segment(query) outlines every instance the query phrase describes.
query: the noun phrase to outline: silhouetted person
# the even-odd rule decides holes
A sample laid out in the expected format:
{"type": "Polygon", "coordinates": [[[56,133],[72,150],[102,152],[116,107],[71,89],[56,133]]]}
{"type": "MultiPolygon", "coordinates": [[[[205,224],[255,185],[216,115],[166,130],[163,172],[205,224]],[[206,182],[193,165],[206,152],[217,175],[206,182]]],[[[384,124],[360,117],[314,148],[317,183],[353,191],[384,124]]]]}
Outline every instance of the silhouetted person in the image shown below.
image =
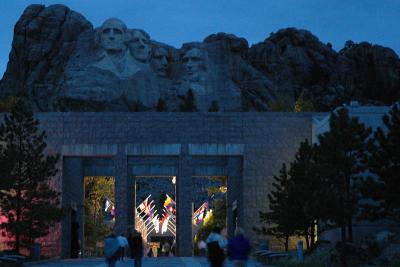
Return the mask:
{"type": "Polygon", "coordinates": [[[251,249],[249,239],[245,238],[243,230],[240,228],[236,228],[235,230],[234,237],[228,241],[228,254],[229,260],[233,261],[234,266],[239,267],[244,267],[246,264],[250,250],[251,249]]]}
{"type": "Polygon", "coordinates": [[[128,238],[128,241],[131,252],[131,256],[134,260],[134,266],[137,267],[141,267],[142,263],[143,251],[143,242],[141,234],[138,231],[134,230],[133,233],[130,234],[128,238]]]}
{"type": "Polygon", "coordinates": [[[162,256],[168,257],[170,253],[171,246],[170,246],[169,242],[166,241],[162,246],[161,253],[162,251],[162,256]]]}
{"type": "Polygon", "coordinates": [[[116,262],[120,256],[120,244],[115,234],[111,234],[105,238],[104,245],[104,253],[106,260],[107,263],[109,267],[115,267],[116,262]]]}
{"type": "Polygon", "coordinates": [[[78,222],[75,221],[71,223],[71,258],[78,258],[79,256],[80,247],[79,240],[79,226],[78,222]]]}
{"type": "Polygon", "coordinates": [[[221,228],[217,227],[214,227],[214,228],[208,237],[206,243],[207,243],[208,259],[210,262],[211,267],[222,267],[225,258],[224,249],[226,247],[227,243],[226,239],[221,235],[221,228]]]}
{"type": "Polygon", "coordinates": [[[120,245],[120,258],[119,258],[122,262],[124,259],[125,254],[125,250],[128,246],[128,243],[127,238],[123,235],[125,234],[120,234],[122,235],[117,236],[118,241],[120,245]]]}

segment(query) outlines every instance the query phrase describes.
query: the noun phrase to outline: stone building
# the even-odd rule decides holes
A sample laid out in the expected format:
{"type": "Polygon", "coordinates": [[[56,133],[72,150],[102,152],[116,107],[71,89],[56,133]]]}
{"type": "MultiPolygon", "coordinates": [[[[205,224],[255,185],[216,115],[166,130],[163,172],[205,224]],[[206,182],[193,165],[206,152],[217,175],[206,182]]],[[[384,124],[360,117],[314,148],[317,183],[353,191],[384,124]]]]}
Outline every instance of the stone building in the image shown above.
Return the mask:
{"type": "MultiPolygon", "coordinates": [[[[267,210],[268,204],[267,195],[270,189],[273,175],[277,174],[282,163],[291,161],[301,141],[307,139],[315,141],[317,135],[327,130],[329,113],[232,113],[228,112],[198,113],[117,113],[65,113],[56,112],[52,113],[35,113],[36,118],[40,120],[40,127],[47,132],[48,153],[60,153],[59,173],[55,180],[55,184],[62,193],[62,206],[67,212],[61,223],[44,242],[48,242],[55,249],[48,254],[59,254],[63,257],[69,257],[71,224],[73,219],[83,226],[84,219],[83,198],[83,177],[88,176],[115,176],[116,232],[122,231],[134,223],[134,186],[136,177],[151,176],[176,177],[177,233],[177,253],[181,256],[192,256],[192,187],[195,177],[225,176],[227,180],[227,218],[228,234],[231,234],[236,223],[233,208],[237,207],[237,224],[245,229],[254,243],[265,237],[256,236],[252,228],[258,224],[258,212],[267,210]]],[[[366,107],[350,106],[350,114],[357,117],[368,126],[378,127],[382,125],[381,117],[388,111],[388,107],[366,107]]],[[[82,241],[84,230],[82,226],[79,233],[82,241]]]]}

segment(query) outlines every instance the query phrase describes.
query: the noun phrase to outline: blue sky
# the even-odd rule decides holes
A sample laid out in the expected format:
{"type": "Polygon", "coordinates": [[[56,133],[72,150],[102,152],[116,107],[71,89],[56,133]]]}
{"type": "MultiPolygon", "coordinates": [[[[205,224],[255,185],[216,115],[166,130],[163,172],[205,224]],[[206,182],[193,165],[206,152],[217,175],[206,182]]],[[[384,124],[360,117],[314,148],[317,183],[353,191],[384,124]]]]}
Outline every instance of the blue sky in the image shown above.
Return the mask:
{"type": "Polygon", "coordinates": [[[0,75],[5,71],[11,46],[14,25],[24,10],[29,4],[36,3],[48,5],[59,3],[64,4],[83,15],[96,27],[109,17],[117,17],[123,20],[129,28],[141,28],[147,31],[153,39],[178,47],[184,42],[195,41],[200,41],[210,34],[218,32],[227,32],[245,38],[252,44],[262,41],[271,33],[285,27],[295,27],[309,30],[313,33],[324,43],[331,42],[336,50],[341,49],[345,41],[350,39],[356,42],[367,41],[372,43],[390,47],[400,56],[400,0],[99,0],[36,0],[0,0],[0,8],[1,12],[0,21],[0,75]]]}

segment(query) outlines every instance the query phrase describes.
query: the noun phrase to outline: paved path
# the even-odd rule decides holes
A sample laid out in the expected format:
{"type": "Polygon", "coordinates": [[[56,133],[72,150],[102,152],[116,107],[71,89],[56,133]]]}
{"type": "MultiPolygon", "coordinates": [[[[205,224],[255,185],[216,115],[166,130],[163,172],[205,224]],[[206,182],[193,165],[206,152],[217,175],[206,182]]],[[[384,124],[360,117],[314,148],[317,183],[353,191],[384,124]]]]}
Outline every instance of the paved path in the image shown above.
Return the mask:
{"type": "MultiPolygon", "coordinates": [[[[142,267],[202,267],[209,266],[205,258],[197,257],[161,257],[157,258],[143,258],[143,262],[142,267]]],[[[98,258],[94,258],[92,259],[73,259],[61,260],[44,263],[37,264],[31,265],[37,267],[73,267],[77,266],[88,267],[105,267],[107,266],[104,261],[104,259],[98,258]]],[[[122,262],[121,261],[117,262],[116,267],[133,267],[134,265],[133,260],[129,259],[122,262]]],[[[264,267],[259,263],[255,262],[254,260],[250,260],[247,266],[250,267],[264,267]]],[[[224,267],[232,267],[233,265],[227,260],[224,267]]]]}

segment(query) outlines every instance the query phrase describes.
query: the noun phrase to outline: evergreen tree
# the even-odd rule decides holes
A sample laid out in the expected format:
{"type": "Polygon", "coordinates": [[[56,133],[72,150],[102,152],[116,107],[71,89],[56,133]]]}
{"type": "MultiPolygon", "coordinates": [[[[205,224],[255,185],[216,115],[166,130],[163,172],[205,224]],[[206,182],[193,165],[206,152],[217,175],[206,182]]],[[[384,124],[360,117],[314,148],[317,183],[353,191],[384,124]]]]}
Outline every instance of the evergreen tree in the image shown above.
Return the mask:
{"type": "Polygon", "coordinates": [[[316,110],[313,103],[311,96],[302,92],[301,94],[296,101],[294,107],[294,112],[312,112],[316,110]]]}
{"type": "Polygon", "coordinates": [[[288,172],[285,164],[283,163],[279,176],[274,176],[274,181],[272,185],[273,190],[268,194],[269,202],[269,212],[260,212],[259,215],[260,223],[267,225],[259,229],[253,229],[256,231],[266,235],[271,235],[279,239],[283,239],[284,241],[286,252],[288,249],[290,236],[294,234],[296,230],[295,228],[296,222],[296,216],[293,212],[293,204],[289,196],[289,185],[288,172]]]}
{"type": "Polygon", "coordinates": [[[319,136],[319,144],[317,148],[317,160],[321,177],[327,182],[329,192],[331,192],[329,200],[333,203],[330,209],[330,215],[328,219],[334,222],[337,226],[341,227],[342,241],[346,241],[346,226],[348,230],[348,240],[352,243],[352,218],[358,212],[359,186],[359,182],[365,169],[366,155],[365,151],[367,140],[370,134],[371,130],[367,128],[355,118],[350,118],[347,109],[343,108],[331,113],[330,122],[330,131],[319,136]]]}
{"type": "Polygon", "coordinates": [[[318,170],[318,166],[315,161],[315,148],[306,140],[301,143],[289,170],[290,179],[289,196],[292,200],[293,205],[291,212],[295,214],[297,223],[296,228],[297,234],[305,237],[307,248],[313,248],[315,245],[315,238],[317,234],[315,231],[319,222],[326,217],[327,209],[329,207],[327,199],[330,193],[327,189],[328,188],[325,181],[320,177],[318,170]]]}
{"type": "Polygon", "coordinates": [[[5,116],[4,123],[0,125],[0,198],[1,214],[7,218],[7,221],[1,224],[1,228],[6,230],[13,239],[11,243],[18,253],[21,247],[29,248],[34,242],[36,238],[47,235],[51,226],[61,218],[61,210],[59,207],[59,193],[55,191],[48,184],[57,171],[55,166],[59,156],[45,156],[44,151],[46,147],[45,140],[46,136],[44,132],[39,132],[38,128],[39,122],[33,118],[33,114],[29,107],[23,102],[18,100],[11,110],[10,114],[5,116]]]}
{"type": "Polygon", "coordinates": [[[383,121],[388,131],[379,128],[375,131],[373,142],[371,142],[369,147],[370,157],[368,163],[369,170],[374,176],[369,177],[363,187],[364,196],[368,198],[373,199],[376,203],[369,203],[364,207],[368,217],[372,219],[388,218],[400,222],[400,138],[400,105],[395,103],[389,113],[383,117],[383,121]]]}
{"type": "Polygon", "coordinates": [[[180,111],[185,112],[193,112],[197,111],[197,109],[194,95],[192,89],[189,89],[187,92],[186,96],[180,96],[181,100],[180,109],[180,111]]]}
{"type": "Polygon", "coordinates": [[[220,108],[219,109],[218,101],[214,100],[215,101],[212,101],[211,105],[208,110],[208,112],[218,112],[220,108]]]}
{"type": "Polygon", "coordinates": [[[161,98],[159,98],[157,103],[156,110],[158,112],[163,112],[167,111],[167,106],[165,101],[161,98]]]}

